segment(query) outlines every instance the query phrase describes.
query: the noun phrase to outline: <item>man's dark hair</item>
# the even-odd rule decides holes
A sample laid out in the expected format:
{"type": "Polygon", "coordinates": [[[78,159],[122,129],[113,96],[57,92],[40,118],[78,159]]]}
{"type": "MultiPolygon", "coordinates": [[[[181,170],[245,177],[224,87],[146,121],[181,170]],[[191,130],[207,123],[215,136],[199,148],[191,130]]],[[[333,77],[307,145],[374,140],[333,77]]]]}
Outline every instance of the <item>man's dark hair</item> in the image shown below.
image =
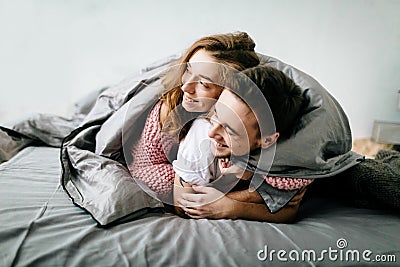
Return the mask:
{"type": "Polygon", "coordinates": [[[301,89],[294,81],[279,70],[269,66],[259,66],[247,69],[241,72],[249,77],[258,87],[267,101],[271,110],[275,123],[276,132],[279,132],[281,137],[286,138],[290,136],[294,127],[298,120],[304,101],[304,97],[301,89]]]}

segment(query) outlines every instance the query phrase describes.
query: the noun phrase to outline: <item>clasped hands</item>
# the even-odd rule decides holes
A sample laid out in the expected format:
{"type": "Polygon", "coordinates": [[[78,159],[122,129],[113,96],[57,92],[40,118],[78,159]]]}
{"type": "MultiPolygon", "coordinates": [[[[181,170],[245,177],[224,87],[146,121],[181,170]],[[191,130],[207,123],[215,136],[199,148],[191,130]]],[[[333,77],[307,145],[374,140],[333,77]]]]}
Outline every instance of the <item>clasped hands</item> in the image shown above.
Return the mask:
{"type": "MultiPolygon", "coordinates": [[[[263,201],[256,191],[251,192],[247,189],[240,192],[232,192],[225,194],[213,187],[192,185],[193,193],[182,193],[180,197],[177,200],[177,205],[185,214],[187,216],[194,219],[208,218],[209,219],[234,219],[238,218],[235,207],[242,201],[257,203],[263,203],[263,201]],[[252,194],[252,198],[248,196],[252,194]]],[[[241,169],[235,165],[231,165],[222,159],[219,159],[219,165],[222,175],[232,174],[241,179],[246,180],[250,179],[252,177],[253,173],[249,171],[241,169]]],[[[298,207],[305,193],[306,189],[304,187],[287,205],[287,207],[298,207]]]]}

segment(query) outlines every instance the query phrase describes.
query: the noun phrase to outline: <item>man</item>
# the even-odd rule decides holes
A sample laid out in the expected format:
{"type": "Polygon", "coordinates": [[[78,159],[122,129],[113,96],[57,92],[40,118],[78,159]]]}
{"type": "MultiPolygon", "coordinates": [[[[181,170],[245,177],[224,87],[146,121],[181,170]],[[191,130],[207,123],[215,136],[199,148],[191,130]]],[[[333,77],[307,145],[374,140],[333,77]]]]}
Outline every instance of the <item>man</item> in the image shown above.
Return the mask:
{"type": "MultiPolygon", "coordinates": [[[[400,166],[400,154],[396,151],[381,151],[375,159],[364,159],[348,150],[348,133],[338,134],[342,128],[338,127],[334,128],[326,126],[330,123],[346,126],[346,121],[341,112],[338,103],[325,92],[312,92],[311,97],[316,100],[314,106],[301,115],[301,121],[295,128],[295,136],[288,136],[289,140],[280,146],[283,155],[293,155],[288,161],[300,165],[285,165],[288,159],[281,155],[278,159],[281,169],[286,166],[296,166],[310,178],[321,178],[312,186],[325,195],[330,194],[337,198],[337,192],[342,192],[342,197],[348,198],[359,207],[370,208],[400,209],[400,192],[399,188],[400,166]],[[293,145],[300,140],[308,142],[299,142],[305,148],[304,144],[309,145],[309,151],[296,149],[293,145]],[[332,146],[332,142],[320,141],[330,134],[339,145],[332,146]],[[342,115],[342,120],[333,120],[335,115],[342,115]],[[319,135],[309,135],[310,131],[319,132],[319,135]],[[323,111],[315,113],[319,108],[323,111]],[[315,153],[319,151],[326,154],[315,153]],[[329,108],[329,104],[335,108],[329,108]],[[300,157],[294,158],[301,153],[300,157]],[[303,139],[299,138],[300,134],[303,139]]],[[[290,203],[280,211],[281,213],[272,214],[264,205],[254,205],[260,201],[260,192],[252,192],[245,190],[229,193],[225,195],[211,187],[201,187],[193,186],[194,192],[202,194],[183,194],[178,202],[189,217],[196,218],[243,218],[259,220],[274,220],[284,222],[291,218],[296,214],[298,206],[291,207],[290,203]]],[[[236,144],[236,150],[240,151],[243,139],[235,139],[232,130],[238,133],[240,129],[233,129],[239,120],[248,135],[245,142],[252,151],[269,146],[267,141],[273,141],[276,136],[266,135],[269,139],[259,139],[260,135],[254,134],[253,129],[255,124],[250,107],[243,102],[232,91],[226,90],[222,94],[215,108],[217,123],[214,123],[209,135],[216,143],[216,156],[224,158],[230,154],[234,154],[234,148],[231,144],[236,144]],[[236,119],[232,116],[227,116],[223,109],[232,111],[236,119]]],[[[272,172],[280,171],[276,167],[272,172]]],[[[275,118],[275,123],[281,121],[275,118]]],[[[220,165],[226,165],[225,160],[220,165]]],[[[290,167],[285,170],[295,170],[290,167]]],[[[229,173],[229,167],[224,173],[229,173]]],[[[301,197],[296,203],[300,203],[301,197]]]]}
{"type": "MultiPolygon", "coordinates": [[[[281,134],[284,137],[289,135],[301,109],[303,99],[300,88],[282,72],[273,68],[260,66],[243,71],[257,86],[270,103],[281,103],[270,105],[274,117],[279,120],[275,124],[269,120],[264,126],[260,125],[260,112],[257,117],[251,107],[235,93],[228,89],[224,90],[215,106],[211,120],[212,126],[208,133],[209,137],[213,139],[213,146],[214,156],[219,159],[219,168],[222,174],[234,174],[242,180],[248,180],[253,176],[254,172],[241,169],[235,165],[231,164],[229,158],[233,156],[241,156],[257,150],[268,151],[276,142],[281,134]]],[[[186,185],[178,176],[175,181],[175,195],[177,204],[181,206],[186,215],[192,218],[229,218],[234,219],[238,218],[274,222],[291,222],[296,214],[301,200],[305,190],[282,190],[277,189],[264,182],[259,190],[241,190],[230,192],[226,195],[212,187],[186,185]],[[199,194],[183,193],[184,187],[190,187],[189,192],[193,190],[199,194]]],[[[250,88],[255,86],[246,80],[242,83],[238,81],[233,87],[240,87],[248,92],[250,88]]],[[[204,131],[205,121],[199,129],[193,129],[200,124],[195,121],[190,131],[204,131]]],[[[269,104],[262,102],[252,104],[259,105],[264,114],[269,104]]],[[[254,95],[250,96],[255,99],[260,99],[254,95]]]]}

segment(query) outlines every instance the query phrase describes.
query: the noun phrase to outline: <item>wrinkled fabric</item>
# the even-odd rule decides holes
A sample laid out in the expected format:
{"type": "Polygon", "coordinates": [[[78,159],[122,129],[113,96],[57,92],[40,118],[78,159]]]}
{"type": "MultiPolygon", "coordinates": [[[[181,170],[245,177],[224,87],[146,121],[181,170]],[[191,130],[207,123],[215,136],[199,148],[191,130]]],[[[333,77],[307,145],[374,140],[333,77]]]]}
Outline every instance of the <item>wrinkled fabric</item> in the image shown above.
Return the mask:
{"type": "MultiPolygon", "coordinates": [[[[140,73],[102,91],[88,114],[77,115],[70,120],[54,116],[39,117],[18,123],[13,129],[21,138],[11,137],[7,131],[2,131],[14,144],[9,146],[10,154],[6,145],[0,154],[8,158],[26,146],[30,145],[32,140],[39,142],[43,145],[56,146],[61,145],[61,159],[63,170],[61,180],[62,186],[75,204],[88,211],[99,224],[107,225],[127,217],[144,208],[162,208],[163,204],[147,186],[131,178],[126,166],[130,159],[125,159],[123,148],[126,142],[135,143],[134,136],[139,136],[148,113],[165,90],[160,81],[160,73],[167,68],[168,64],[179,56],[173,56],[145,69],[140,73]]],[[[263,166],[263,157],[251,157],[255,166],[261,171],[270,169],[269,176],[277,176],[307,178],[317,178],[330,176],[343,171],[357,163],[361,156],[351,151],[351,134],[347,117],[335,99],[316,81],[308,75],[274,58],[260,55],[261,63],[281,70],[294,80],[302,89],[304,94],[309,101],[295,133],[290,139],[278,144],[272,166],[263,166]]]]}
{"type": "Polygon", "coordinates": [[[7,161],[13,157],[21,150],[26,147],[30,145],[34,145],[35,141],[30,138],[12,130],[7,128],[3,127],[0,126],[0,163],[7,161]]]}
{"type": "MultiPolygon", "coordinates": [[[[63,170],[61,181],[64,188],[76,205],[85,209],[102,225],[106,225],[124,218],[142,209],[159,209],[164,207],[162,202],[157,197],[155,193],[149,189],[147,185],[139,180],[132,178],[126,166],[123,148],[123,133],[126,128],[126,134],[137,137],[143,128],[145,119],[151,109],[165,90],[160,83],[160,72],[165,69],[166,64],[126,80],[119,84],[111,87],[100,94],[93,108],[82,122],[81,126],[63,140],[61,155],[63,170]]],[[[136,139],[129,142],[134,143],[136,139]]]]}
{"type": "MultiPolygon", "coordinates": [[[[316,178],[329,177],[339,173],[359,163],[364,157],[352,151],[352,137],[348,119],[345,113],[338,102],[317,81],[307,74],[291,66],[271,57],[260,55],[260,64],[271,66],[283,72],[295,82],[302,89],[303,94],[307,101],[307,104],[303,110],[298,123],[294,129],[291,137],[277,144],[275,148],[275,154],[262,150],[260,154],[250,155],[248,164],[238,161],[238,165],[256,172],[266,174],[270,176],[277,176],[303,178],[316,178]],[[268,164],[272,161],[272,165],[268,164]]],[[[251,91],[246,93],[251,96],[251,91]]]]}
{"type": "Polygon", "coordinates": [[[59,183],[60,163],[58,159],[59,149],[46,147],[28,147],[8,162],[0,166],[0,266],[246,266],[365,266],[377,266],[376,262],[369,263],[362,260],[362,252],[367,249],[373,252],[371,259],[376,255],[395,255],[397,262],[387,262],[388,267],[398,265],[400,254],[399,215],[386,211],[353,208],[342,204],[338,200],[315,198],[304,200],[299,212],[301,218],[293,224],[281,224],[242,220],[187,220],[171,214],[152,213],[137,219],[105,229],[99,228],[88,214],[71,203],[59,183]],[[323,260],[278,261],[276,251],[273,258],[266,259],[264,254],[257,254],[268,245],[268,252],[285,249],[287,259],[290,252],[295,249],[300,255],[312,249],[316,251],[317,258],[323,255],[323,260]],[[338,238],[345,239],[347,246],[342,253],[358,250],[360,254],[360,261],[339,261],[339,253],[333,253],[334,258],[329,260],[328,253],[322,254],[324,249],[338,250],[337,244],[338,238]]]}

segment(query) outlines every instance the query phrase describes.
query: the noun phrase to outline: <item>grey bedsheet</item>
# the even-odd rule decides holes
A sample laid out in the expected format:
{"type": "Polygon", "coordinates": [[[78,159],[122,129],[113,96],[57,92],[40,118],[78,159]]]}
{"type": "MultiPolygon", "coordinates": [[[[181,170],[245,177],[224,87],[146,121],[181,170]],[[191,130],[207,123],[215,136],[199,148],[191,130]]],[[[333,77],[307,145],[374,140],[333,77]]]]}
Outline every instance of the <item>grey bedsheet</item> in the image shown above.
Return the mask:
{"type": "MultiPolygon", "coordinates": [[[[256,222],[240,220],[185,220],[171,214],[151,213],[132,221],[109,228],[100,228],[89,214],[71,203],[61,186],[59,178],[61,171],[59,159],[59,149],[44,147],[27,147],[5,164],[0,165],[0,266],[194,266],[288,266],[331,266],[367,264],[363,261],[359,262],[331,261],[326,254],[324,261],[316,263],[309,261],[291,262],[279,262],[275,254],[271,265],[270,260],[260,261],[256,255],[267,245],[269,249],[291,251],[315,250],[318,254],[324,249],[337,249],[337,239],[344,238],[347,242],[346,249],[362,251],[368,249],[372,251],[371,259],[378,254],[392,254],[400,261],[400,216],[382,211],[350,208],[326,199],[316,199],[304,202],[300,212],[301,220],[294,224],[280,224],[256,222]]],[[[376,266],[377,262],[370,262],[370,266],[376,266]]]]}

